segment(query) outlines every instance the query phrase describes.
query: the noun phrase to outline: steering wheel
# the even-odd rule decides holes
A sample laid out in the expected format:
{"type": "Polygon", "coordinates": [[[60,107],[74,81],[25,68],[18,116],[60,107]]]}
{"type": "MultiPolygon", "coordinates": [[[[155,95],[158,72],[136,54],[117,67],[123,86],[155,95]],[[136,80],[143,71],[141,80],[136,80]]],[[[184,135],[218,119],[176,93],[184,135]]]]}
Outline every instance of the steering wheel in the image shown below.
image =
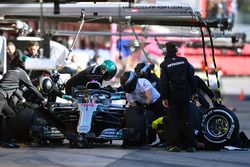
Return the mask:
{"type": "Polygon", "coordinates": [[[112,95],[111,92],[104,90],[90,89],[89,90],[91,94],[92,95],[96,94],[100,95],[104,95],[108,97],[110,99],[112,95]]]}

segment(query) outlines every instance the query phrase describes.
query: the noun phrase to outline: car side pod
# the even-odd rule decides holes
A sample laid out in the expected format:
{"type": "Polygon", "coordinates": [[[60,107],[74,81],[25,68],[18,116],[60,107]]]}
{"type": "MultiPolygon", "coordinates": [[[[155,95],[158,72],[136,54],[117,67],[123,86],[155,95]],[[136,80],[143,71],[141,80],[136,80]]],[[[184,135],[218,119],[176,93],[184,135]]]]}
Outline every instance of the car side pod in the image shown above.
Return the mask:
{"type": "Polygon", "coordinates": [[[79,148],[89,148],[88,142],[87,142],[86,138],[85,138],[81,136],[80,137],[73,133],[67,130],[67,129],[64,123],[57,117],[52,113],[50,111],[49,107],[47,108],[43,106],[39,106],[41,107],[40,110],[39,110],[45,120],[49,122],[49,123],[54,125],[65,137],[67,139],[71,142],[74,147],[79,148]]]}

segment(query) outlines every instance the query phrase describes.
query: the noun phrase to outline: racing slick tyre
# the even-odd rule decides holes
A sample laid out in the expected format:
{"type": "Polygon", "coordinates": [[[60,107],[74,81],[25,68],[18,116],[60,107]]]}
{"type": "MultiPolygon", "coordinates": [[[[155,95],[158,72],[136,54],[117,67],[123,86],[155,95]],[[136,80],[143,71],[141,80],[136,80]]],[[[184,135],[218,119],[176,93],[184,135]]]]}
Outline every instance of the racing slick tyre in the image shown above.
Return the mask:
{"type": "Polygon", "coordinates": [[[123,143],[123,147],[137,146],[141,146],[146,144],[146,122],[144,112],[144,108],[142,107],[130,107],[125,110],[125,126],[123,143]]]}
{"type": "Polygon", "coordinates": [[[23,106],[19,106],[17,107],[18,111],[17,114],[15,118],[15,122],[14,127],[15,127],[13,131],[13,135],[14,139],[18,141],[31,142],[33,140],[29,133],[30,131],[35,113],[34,111],[27,107],[23,106]]]}
{"type": "Polygon", "coordinates": [[[239,133],[239,121],[235,114],[235,113],[224,107],[216,107],[210,109],[203,115],[201,123],[201,128],[203,136],[205,141],[204,141],[207,148],[212,149],[218,149],[222,148],[226,145],[231,145],[237,140],[239,133]]]}

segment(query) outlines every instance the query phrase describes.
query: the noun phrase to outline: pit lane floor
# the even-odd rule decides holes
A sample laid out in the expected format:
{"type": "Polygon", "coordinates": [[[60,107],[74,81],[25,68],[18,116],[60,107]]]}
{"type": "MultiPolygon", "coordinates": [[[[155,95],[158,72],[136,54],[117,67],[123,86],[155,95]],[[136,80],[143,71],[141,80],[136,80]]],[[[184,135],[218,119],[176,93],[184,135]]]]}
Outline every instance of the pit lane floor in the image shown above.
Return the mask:
{"type": "Polygon", "coordinates": [[[0,149],[0,166],[3,167],[139,167],[143,166],[152,167],[219,167],[249,167],[250,163],[249,159],[250,155],[250,151],[230,151],[226,150],[216,151],[198,151],[195,153],[188,153],[183,151],[179,153],[171,153],[167,152],[162,148],[153,148],[147,147],[136,149],[122,149],[117,145],[110,146],[105,146],[88,149],[70,149],[66,147],[48,147],[44,148],[32,147],[23,147],[19,149],[0,149]]]}
{"type": "MultiPolygon", "coordinates": [[[[135,149],[124,149],[120,147],[121,142],[116,140],[112,145],[108,144],[100,145],[90,149],[74,149],[70,148],[66,145],[46,147],[24,145],[19,149],[10,149],[0,148],[0,167],[136,167],[146,166],[149,167],[224,167],[250,167],[250,150],[232,151],[223,149],[219,151],[209,151],[199,150],[195,153],[188,153],[184,151],[177,153],[170,153],[164,150],[164,148],[153,148],[148,146],[135,149]]],[[[249,122],[250,118],[250,100],[246,99],[245,101],[239,101],[237,96],[224,96],[224,104],[232,107],[236,107],[236,114],[240,121],[241,130],[245,131],[248,136],[250,136],[250,126],[249,122]]]]}

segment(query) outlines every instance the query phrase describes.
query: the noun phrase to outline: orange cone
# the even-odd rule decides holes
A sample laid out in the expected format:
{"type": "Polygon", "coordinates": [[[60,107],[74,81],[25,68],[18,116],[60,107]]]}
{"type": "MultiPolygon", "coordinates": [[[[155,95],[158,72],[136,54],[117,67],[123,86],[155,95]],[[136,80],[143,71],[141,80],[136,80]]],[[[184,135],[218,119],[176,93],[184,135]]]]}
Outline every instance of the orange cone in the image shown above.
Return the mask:
{"type": "Polygon", "coordinates": [[[245,100],[245,95],[243,90],[241,90],[239,97],[240,102],[241,101],[245,100]]]}

